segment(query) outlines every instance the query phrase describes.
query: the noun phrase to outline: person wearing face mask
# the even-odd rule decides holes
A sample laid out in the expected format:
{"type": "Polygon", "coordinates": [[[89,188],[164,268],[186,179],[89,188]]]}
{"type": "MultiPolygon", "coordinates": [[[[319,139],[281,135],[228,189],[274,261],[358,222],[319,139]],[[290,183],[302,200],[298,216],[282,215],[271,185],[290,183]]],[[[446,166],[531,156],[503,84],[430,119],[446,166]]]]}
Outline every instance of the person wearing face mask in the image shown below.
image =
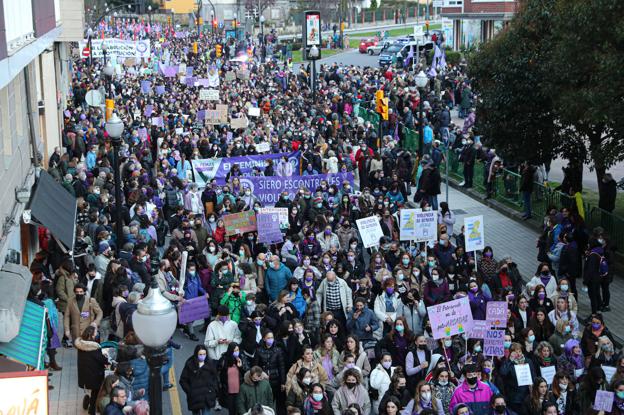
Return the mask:
{"type": "Polygon", "coordinates": [[[423,299],[426,306],[431,306],[446,300],[450,295],[449,285],[447,280],[444,275],[441,267],[436,267],[429,270],[431,278],[424,284],[423,295],[423,299]]]}
{"type": "Polygon", "coordinates": [[[621,353],[616,351],[613,342],[606,336],[600,336],[598,342],[598,349],[596,353],[591,356],[590,367],[616,367],[618,362],[621,357],[621,353]]]}
{"type": "Polygon", "coordinates": [[[374,309],[375,314],[380,322],[383,322],[383,336],[390,332],[396,319],[397,311],[399,303],[399,295],[395,288],[395,282],[393,278],[388,278],[382,281],[382,291],[375,300],[374,309]]]}
{"type": "Polygon", "coordinates": [[[572,328],[569,322],[565,319],[561,319],[556,322],[555,326],[555,330],[553,334],[549,337],[548,341],[553,347],[554,356],[558,357],[562,355],[565,351],[564,347],[566,342],[571,339],[575,339],[572,333],[572,328]]]}
{"type": "Polygon", "coordinates": [[[526,284],[527,290],[531,295],[537,290],[538,286],[542,286],[545,292],[547,298],[551,299],[556,292],[557,288],[557,282],[555,277],[551,274],[549,265],[546,263],[541,263],[538,267],[535,276],[526,284]]]}
{"type": "MultiPolygon", "coordinates": [[[[490,415],[517,415],[516,413],[507,407],[505,399],[503,395],[497,392],[491,397],[490,402],[490,411],[487,413],[490,415]]],[[[540,411],[536,412],[530,412],[536,414],[540,411]]]]}
{"type": "Polygon", "coordinates": [[[469,281],[469,290],[468,295],[473,318],[479,320],[485,320],[487,303],[492,299],[482,291],[476,280],[469,281]]]}
{"type": "Polygon", "coordinates": [[[578,391],[578,398],[580,410],[578,413],[583,414],[588,414],[597,413],[593,409],[593,405],[595,401],[597,390],[606,391],[608,387],[605,377],[604,371],[599,367],[590,367],[587,371],[580,384],[578,391]]]}
{"type": "Polygon", "coordinates": [[[304,401],[312,391],[312,385],[317,382],[314,381],[312,374],[309,369],[302,367],[297,371],[295,376],[288,382],[287,386],[286,407],[289,412],[292,411],[297,410],[301,411],[303,409],[304,401]]]}
{"type": "Polygon", "coordinates": [[[624,380],[618,380],[612,383],[612,388],[615,394],[611,415],[624,415],[624,380]]]}
{"type": "Polygon", "coordinates": [[[413,288],[401,296],[401,300],[398,305],[397,312],[397,318],[401,317],[406,320],[408,327],[410,327],[416,336],[423,334],[422,322],[426,315],[426,309],[424,301],[421,300],[417,288],[413,288]]]}
{"type": "Polygon", "coordinates": [[[318,260],[322,254],[321,246],[315,235],[314,231],[310,229],[306,233],[306,238],[302,240],[299,244],[299,251],[304,257],[307,256],[311,258],[314,261],[318,260]]]}
{"type": "Polygon", "coordinates": [[[397,317],[393,324],[393,328],[384,338],[379,341],[375,347],[376,356],[381,356],[382,351],[388,351],[391,355],[393,362],[396,362],[396,366],[404,370],[405,368],[406,356],[410,347],[412,342],[413,334],[407,325],[406,321],[401,317],[397,317]]]}
{"type": "Polygon", "coordinates": [[[361,415],[371,415],[371,400],[368,389],[361,384],[361,375],[357,369],[349,369],[344,373],[343,380],[343,384],[336,390],[331,404],[334,415],[343,414],[344,412],[350,405],[357,404],[361,410],[361,415]]]}
{"type": "Polygon", "coordinates": [[[96,415],[96,404],[98,392],[104,380],[105,374],[105,366],[109,364],[107,357],[102,352],[101,347],[97,339],[99,334],[95,326],[89,325],[75,339],[74,343],[77,353],[78,384],[83,389],[92,391],[88,400],[88,415],[96,415]]]}
{"type": "Polygon", "coordinates": [[[133,251],[133,255],[129,263],[131,271],[135,273],[140,277],[142,282],[147,285],[151,280],[152,277],[147,266],[148,258],[146,251],[146,245],[141,243],[136,245],[133,251]]]}
{"type": "Polygon", "coordinates": [[[451,399],[449,407],[452,412],[459,403],[465,403],[475,414],[486,413],[493,393],[489,387],[478,379],[478,373],[476,365],[472,364],[466,364],[462,371],[464,376],[464,380],[455,390],[451,399]]]}
{"type": "Polygon", "coordinates": [[[414,344],[410,348],[406,356],[405,363],[405,370],[408,377],[408,384],[410,389],[412,389],[422,380],[424,380],[431,361],[432,355],[427,346],[425,337],[423,335],[415,336],[414,344]]]}
{"type": "Polygon", "coordinates": [[[445,413],[442,402],[434,396],[433,387],[429,384],[422,381],[415,387],[415,394],[412,400],[410,400],[403,411],[400,412],[403,414],[429,414],[444,415],[445,413]]]}
{"type": "Polygon", "coordinates": [[[69,301],[63,317],[65,332],[65,336],[75,341],[80,338],[80,334],[89,326],[98,327],[103,317],[103,312],[95,299],[90,297],[86,293],[86,287],[79,283],[74,286],[74,296],[69,301]]]}
{"type": "Polygon", "coordinates": [[[333,415],[333,411],[331,407],[331,404],[323,386],[318,383],[313,383],[310,388],[310,392],[303,402],[303,413],[307,415],[333,415]]]}
{"type": "MultiPolygon", "coordinates": [[[[566,374],[560,371],[554,375],[548,398],[549,401],[555,403],[557,407],[557,414],[561,414],[566,415],[579,413],[577,394],[575,386],[570,377],[566,374]]],[[[620,415],[624,412],[619,412],[616,414],[620,415]]],[[[617,387],[613,389],[617,391],[617,387]]],[[[624,392],[622,395],[624,399],[624,392]]],[[[616,403],[617,401],[617,395],[616,397],[616,403]]]]}
{"type": "Polygon", "coordinates": [[[534,313],[539,309],[543,309],[547,314],[554,310],[554,306],[552,300],[548,298],[547,294],[543,285],[538,284],[535,288],[533,295],[529,302],[529,310],[534,313]]]}
{"type": "Polygon", "coordinates": [[[434,397],[441,402],[445,415],[450,415],[450,402],[456,387],[454,383],[449,380],[451,372],[447,368],[443,367],[444,368],[436,368],[433,372],[433,381],[429,383],[434,387],[434,397]]]}
{"type": "Polygon", "coordinates": [[[527,364],[533,380],[536,378],[537,374],[532,361],[530,359],[526,359],[520,344],[513,342],[509,349],[509,357],[504,357],[499,371],[503,384],[507,390],[514,391],[514,394],[508,394],[507,407],[518,413],[524,413],[524,402],[530,391],[529,386],[519,386],[515,366],[527,364]]]}
{"type": "Polygon", "coordinates": [[[229,413],[236,413],[236,404],[241,385],[243,381],[243,376],[250,366],[247,358],[237,343],[233,342],[228,345],[227,350],[217,364],[219,375],[219,379],[221,386],[220,390],[219,401],[224,404],[223,406],[227,408],[229,413]]]}
{"type": "Polygon", "coordinates": [[[219,376],[214,361],[208,357],[208,352],[205,345],[197,345],[192,356],[188,358],[181,373],[179,381],[180,386],[186,395],[188,410],[195,415],[200,415],[209,414],[217,404],[220,388],[219,376]]]}
{"type": "Polygon", "coordinates": [[[229,343],[233,342],[240,343],[241,341],[241,333],[236,322],[232,321],[230,318],[230,312],[227,306],[219,305],[217,309],[217,317],[208,326],[205,337],[204,343],[208,349],[208,355],[213,360],[218,361],[226,351],[229,343]]]}
{"type": "Polygon", "coordinates": [[[284,355],[283,350],[275,345],[275,339],[272,331],[268,330],[263,332],[261,344],[257,349],[253,360],[253,364],[259,366],[268,376],[277,409],[282,405],[282,409],[277,410],[281,412],[285,407],[285,396],[284,392],[286,388],[286,372],[284,364],[284,355]]]}
{"type": "Polygon", "coordinates": [[[371,392],[373,399],[374,399],[372,403],[373,412],[376,413],[380,403],[381,399],[389,388],[391,384],[391,378],[394,374],[397,366],[393,366],[393,362],[391,354],[387,351],[383,351],[379,359],[379,362],[375,368],[371,371],[370,378],[370,388],[376,390],[376,393],[372,391],[371,392]]]}
{"type": "Polygon", "coordinates": [[[408,403],[412,397],[407,387],[407,383],[405,375],[402,372],[398,371],[392,376],[391,385],[382,398],[379,407],[379,415],[387,415],[385,408],[389,400],[396,400],[398,403],[398,408],[404,408],[408,403]]]}

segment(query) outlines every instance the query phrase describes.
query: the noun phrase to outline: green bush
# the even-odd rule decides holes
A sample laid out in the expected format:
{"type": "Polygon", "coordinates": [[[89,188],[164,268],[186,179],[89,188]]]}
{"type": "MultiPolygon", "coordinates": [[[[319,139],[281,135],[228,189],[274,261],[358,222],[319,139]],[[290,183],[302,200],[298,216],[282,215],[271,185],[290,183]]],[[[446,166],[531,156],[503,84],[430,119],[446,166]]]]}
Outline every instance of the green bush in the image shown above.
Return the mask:
{"type": "MultiPolygon", "coordinates": [[[[452,50],[447,48],[445,51],[446,55],[446,60],[447,64],[453,65],[457,65],[460,63],[462,55],[461,52],[455,51],[452,50]]],[[[432,50],[428,53],[427,58],[427,64],[430,65],[432,64],[435,51],[433,50],[432,50]]]]}

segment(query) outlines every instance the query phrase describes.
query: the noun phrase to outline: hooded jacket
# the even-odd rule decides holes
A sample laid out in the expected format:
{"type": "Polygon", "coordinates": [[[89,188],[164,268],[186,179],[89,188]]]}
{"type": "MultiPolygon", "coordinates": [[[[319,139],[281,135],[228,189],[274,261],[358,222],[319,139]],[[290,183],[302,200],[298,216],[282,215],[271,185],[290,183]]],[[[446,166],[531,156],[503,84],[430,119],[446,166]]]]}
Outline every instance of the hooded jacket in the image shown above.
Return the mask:
{"type": "Polygon", "coordinates": [[[489,386],[477,379],[476,389],[472,390],[466,381],[465,381],[455,389],[449,406],[452,411],[458,404],[463,403],[469,407],[473,413],[486,413],[489,407],[490,398],[492,397],[493,393],[489,386]]]}
{"type": "Polygon", "coordinates": [[[280,267],[277,269],[273,268],[272,263],[266,271],[265,279],[264,284],[268,295],[271,301],[275,301],[280,291],[286,288],[288,282],[292,276],[292,272],[282,263],[280,263],[280,267]]]}
{"type": "Polygon", "coordinates": [[[78,387],[98,391],[104,379],[105,364],[108,364],[108,360],[102,353],[101,347],[99,343],[92,341],[86,341],[79,338],[75,340],[74,345],[78,352],[78,387]]]}

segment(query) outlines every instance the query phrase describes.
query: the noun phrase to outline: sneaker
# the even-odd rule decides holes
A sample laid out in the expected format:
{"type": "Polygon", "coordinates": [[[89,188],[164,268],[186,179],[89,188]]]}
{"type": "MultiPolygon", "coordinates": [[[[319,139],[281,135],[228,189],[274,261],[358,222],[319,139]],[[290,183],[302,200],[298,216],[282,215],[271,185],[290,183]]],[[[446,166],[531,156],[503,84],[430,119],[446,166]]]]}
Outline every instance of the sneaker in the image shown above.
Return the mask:
{"type": "Polygon", "coordinates": [[[461,181],[463,182],[459,183],[459,186],[464,186],[465,185],[465,181],[461,181]]]}
{"type": "Polygon", "coordinates": [[[67,339],[63,341],[63,346],[66,348],[72,348],[73,346],[70,340],[68,339],[67,339]]]}
{"type": "Polygon", "coordinates": [[[163,392],[164,392],[174,387],[174,385],[172,384],[164,384],[162,388],[163,392]]]}
{"type": "Polygon", "coordinates": [[[216,411],[221,411],[222,409],[221,405],[217,402],[214,408],[212,408],[216,411]]]}

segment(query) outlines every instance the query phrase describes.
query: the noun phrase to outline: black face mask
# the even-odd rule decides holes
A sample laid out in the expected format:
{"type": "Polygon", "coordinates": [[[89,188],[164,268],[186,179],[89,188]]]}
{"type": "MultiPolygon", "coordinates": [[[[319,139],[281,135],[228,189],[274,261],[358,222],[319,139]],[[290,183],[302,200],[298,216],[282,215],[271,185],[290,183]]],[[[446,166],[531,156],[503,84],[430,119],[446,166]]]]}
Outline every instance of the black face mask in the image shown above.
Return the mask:
{"type": "Polygon", "coordinates": [[[427,345],[419,344],[421,345],[417,345],[418,349],[421,350],[427,350],[427,345]]]}
{"type": "Polygon", "coordinates": [[[346,386],[350,389],[352,389],[356,387],[357,383],[345,383],[346,386]]]}
{"type": "Polygon", "coordinates": [[[477,377],[473,377],[471,378],[466,378],[467,383],[472,386],[476,385],[477,383],[477,377]]]}
{"type": "Polygon", "coordinates": [[[75,295],[76,299],[77,300],[82,300],[85,296],[85,294],[77,294],[75,295]]]}
{"type": "Polygon", "coordinates": [[[506,406],[504,405],[496,405],[494,408],[496,413],[500,414],[504,414],[506,410],[506,406]]]}

